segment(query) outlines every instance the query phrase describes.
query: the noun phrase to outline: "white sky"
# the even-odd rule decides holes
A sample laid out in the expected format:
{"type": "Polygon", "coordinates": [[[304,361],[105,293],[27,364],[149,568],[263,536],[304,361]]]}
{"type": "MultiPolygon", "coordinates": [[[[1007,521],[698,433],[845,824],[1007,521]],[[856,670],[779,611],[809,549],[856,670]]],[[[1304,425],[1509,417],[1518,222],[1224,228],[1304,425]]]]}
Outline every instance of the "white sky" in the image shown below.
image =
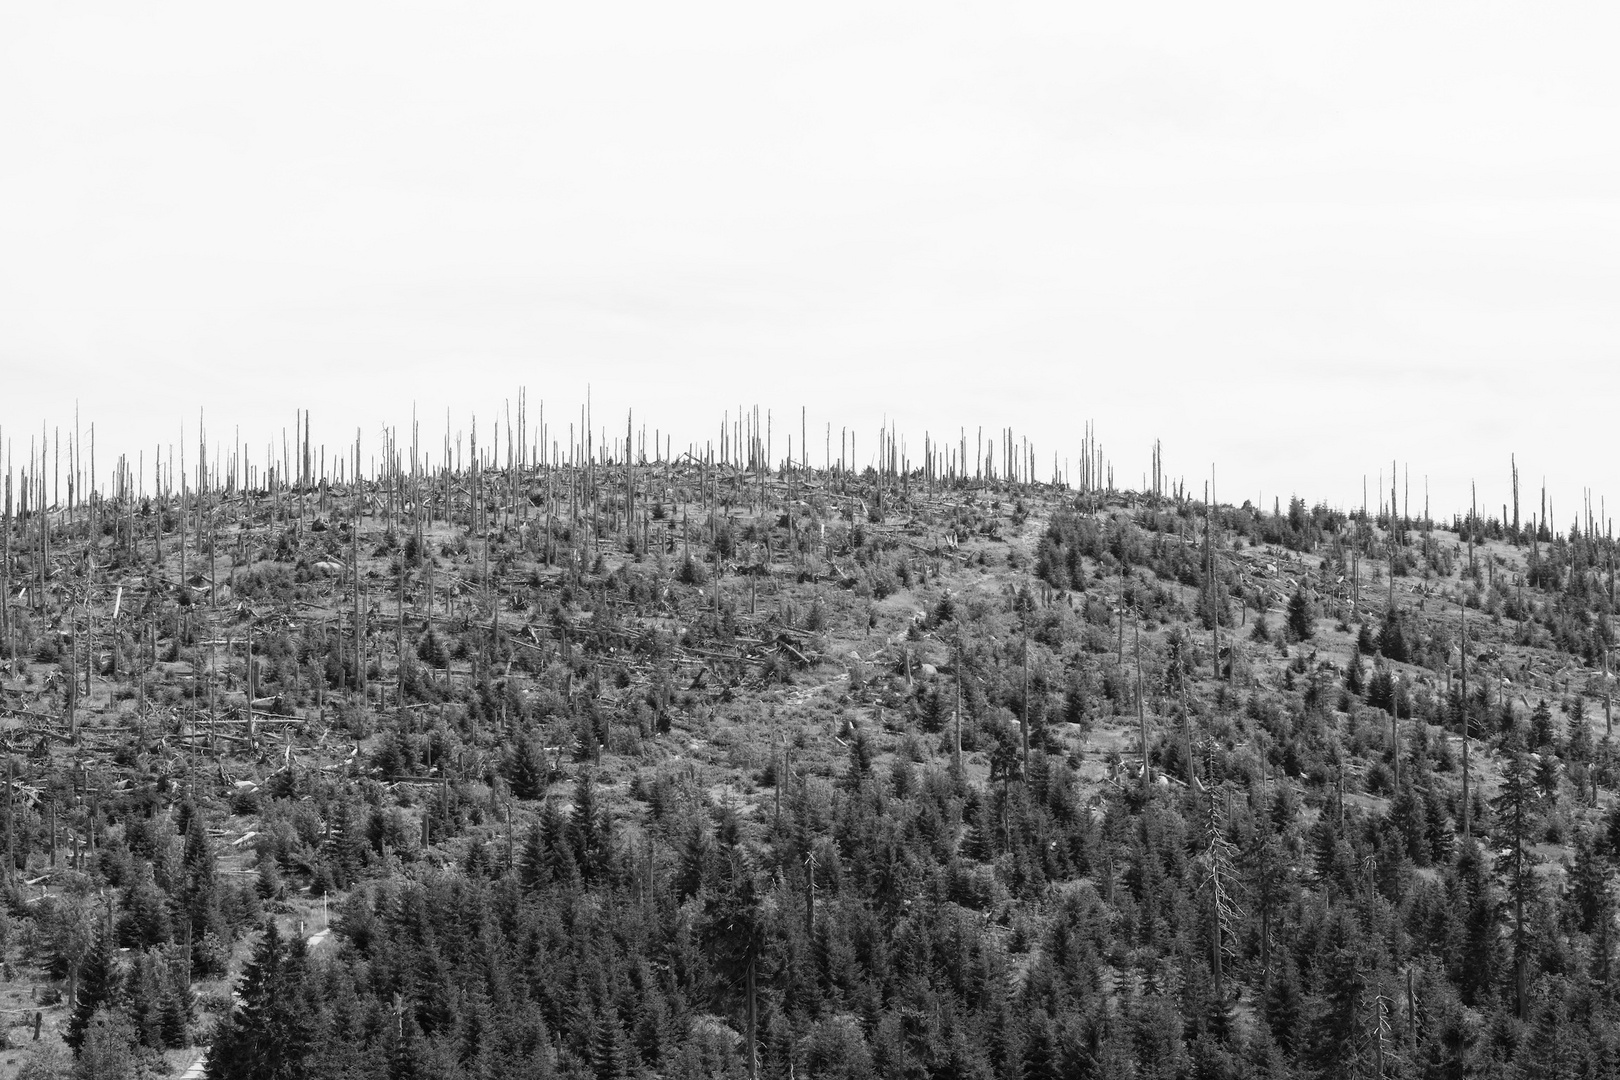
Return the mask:
{"type": "Polygon", "coordinates": [[[477,409],[481,429],[520,384],[566,421],[592,384],[598,419],[621,432],[624,408],[684,439],[709,437],[725,409],[756,402],[791,420],[858,427],[864,457],[885,414],[911,435],[1008,425],[1072,458],[1091,418],[1126,481],[1138,481],[1158,435],[1171,473],[1200,479],[1214,462],[1224,500],[1282,494],[1359,505],[1362,478],[1398,458],[1432,481],[1436,511],[1464,505],[1474,475],[1489,507],[1507,499],[1508,455],[1516,450],[1527,488],[1547,476],[1566,526],[1582,485],[1620,498],[1607,409],[1620,401],[1620,78],[1613,7],[1408,3],[1325,5],[940,5],[444,4],[296,5],[0,3],[0,424],[13,440],[48,424],[97,421],[100,455],[194,436],[199,408],[221,440],[237,425],[261,447],[304,407],[331,444],[406,423],[415,400],[435,444],[448,406],[459,429],[477,409]]]}

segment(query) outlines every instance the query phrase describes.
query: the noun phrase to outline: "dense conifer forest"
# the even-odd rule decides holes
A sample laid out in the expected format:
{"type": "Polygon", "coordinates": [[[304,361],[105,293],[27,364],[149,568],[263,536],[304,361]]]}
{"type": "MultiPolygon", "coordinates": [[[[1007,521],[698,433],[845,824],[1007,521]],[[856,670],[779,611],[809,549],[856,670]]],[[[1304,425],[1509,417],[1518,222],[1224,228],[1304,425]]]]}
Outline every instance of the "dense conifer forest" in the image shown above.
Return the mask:
{"type": "Polygon", "coordinates": [[[1126,489],[1089,435],[1077,464],[1044,463],[1017,438],[929,440],[915,460],[891,431],[858,452],[848,433],[795,431],[797,451],[756,412],[728,415],[719,441],[682,450],[631,425],[570,446],[520,407],[488,443],[386,438],[372,461],[355,445],[328,461],[306,432],[260,461],[237,447],[119,461],[98,479],[74,442],[64,469],[37,455],[7,483],[0,554],[0,699],[6,755],[1,1073],[31,1077],[504,1078],[1612,1077],[1620,1074],[1614,874],[1620,855],[1620,765],[1610,733],[1616,546],[1598,513],[1569,522],[1508,507],[1429,521],[1390,491],[1350,510],[1294,499],[1234,506],[1164,477],[1157,448],[1144,490],[1126,489]]]}

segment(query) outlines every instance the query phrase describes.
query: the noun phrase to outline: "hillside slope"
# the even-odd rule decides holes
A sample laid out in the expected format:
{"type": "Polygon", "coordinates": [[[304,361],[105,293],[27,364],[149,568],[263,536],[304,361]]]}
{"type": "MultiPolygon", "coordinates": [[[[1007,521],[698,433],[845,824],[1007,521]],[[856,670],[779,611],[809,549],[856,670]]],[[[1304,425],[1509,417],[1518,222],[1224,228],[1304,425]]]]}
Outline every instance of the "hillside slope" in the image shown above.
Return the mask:
{"type": "MultiPolygon", "coordinates": [[[[1620,1066],[1620,1010],[1609,987],[1620,821],[1605,669],[1615,597],[1613,542],[1477,520],[1431,523],[1292,505],[1267,511],[1124,492],[898,472],[752,468],[685,460],[441,472],[243,492],[232,485],[8,516],[0,689],[9,765],[5,1014],[12,1046],[81,1035],[97,1053],[155,1055],[211,1038],[213,1076],[247,1076],[270,1045],[308,1076],[1222,1076],[1613,1075],[1620,1066]],[[312,955],[296,942],[329,920],[334,932],[312,955]]],[[[0,1058],[11,1076],[36,1050],[0,1058]]]]}

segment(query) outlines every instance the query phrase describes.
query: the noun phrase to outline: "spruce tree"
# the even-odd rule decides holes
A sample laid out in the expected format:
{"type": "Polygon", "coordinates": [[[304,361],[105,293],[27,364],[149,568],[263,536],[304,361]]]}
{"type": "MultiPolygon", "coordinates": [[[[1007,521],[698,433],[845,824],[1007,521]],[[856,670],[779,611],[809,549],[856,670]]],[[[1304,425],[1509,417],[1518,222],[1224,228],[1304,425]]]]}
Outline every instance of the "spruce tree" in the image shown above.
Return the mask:
{"type": "Polygon", "coordinates": [[[126,982],[127,1013],[140,1044],[153,1049],[161,1049],[164,1045],[162,1031],[164,984],[160,963],[154,954],[148,953],[137,958],[126,982]]]}
{"type": "Polygon", "coordinates": [[[549,870],[547,862],[546,839],[540,823],[536,822],[526,833],[519,857],[519,881],[526,890],[534,891],[546,884],[549,878],[549,870]]]}
{"type": "Polygon", "coordinates": [[[1549,754],[1541,756],[1536,762],[1534,768],[1534,785],[1537,795],[1550,806],[1556,807],[1561,771],[1557,758],[1549,754]]]}
{"type": "Polygon", "coordinates": [[[241,980],[239,991],[242,1001],[220,1022],[207,1058],[206,1073],[209,1080],[296,1080],[306,1075],[306,1061],[312,1049],[315,1019],[312,1001],[308,1000],[306,950],[302,938],[284,942],[274,920],[270,919],[241,980]]]}
{"type": "Polygon", "coordinates": [[[1393,716],[1396,712],[1395,699],[1395,684],[1391,669],[1379,662],[1367,684],[1366,693],[1367,704],[1375,708],[1381,709],[1393,716]]]}
{"type": "Polygon", "coordinates": [[[709,830],[702,817],[694,816],[682,840],[674,883],[676,894],[679,899],[684,900],[698,894],[708,878],[711,861],[713,857],[713,845],[709,830]]]}
{"type": "Polygon", "coordinates": [[[137,949],[143,949],[160,946],[171,940],[172,934],[167,899],[154,882],[150,865],[142,862],[125,892],[123,916],[118,920],[118,937],[120,946],[137,949]]]}
{"type": "Polygon", "coordinates": [[[98,931],[89,953],[80,969],[77,984],[77,996],[64,1040],[76,1054],[81,1050],[91,1018],[99,1011],[113,1005],[119,989],[116,955],[112,939],[103,931],[98,931]]]}
{"type": "Polygon", "coordinates": [[[430,668],[444,669],[449,666],[450,658],[445,646],[431,626],[417,645],[417,657],[430,668]]]}
{"type": "Polygon", "coordinates": [[[189,1029],[194,1018],[192,993],[184,985],[182,981],[171,974],[161,1002],[159,1028],[162,1045],[169,1049],[181,1048],[189,1044],[189,1029]]]}
{"type": "Polygon", "coordinates": [[[1576,696],[1568,709],[1568,735],[1565,747],[1565,756],[1571,763],[1588,763],[1593,757],[1593,745],[1590,728],[1586,719],[1584,699],[1576,696]]]}
{"type": "Polygon", "coordinates": [[[547,882],[556,885],[574,885],[580,881],[580,868],[575,854],[576,846],[570,822],[552,802],[548,801],[542,805],[540,817],[537,827],[543,834],[546,847],[547,882]]]}
{"type": "Polygon", "coordinates": [[[598,1009],[592,1025],[590,1048],[590,1060],[593,1080],[625,1080],[633,1074],[631,1059],[633,1052],[627,1043],[621,1026],[610,1002],[598,1009]]]}
{"type": "Polygon", "coordinates": [[[398,1034],[392,1044],[386,1076],[390,1080],[424,1080],[425,1074],[421,1060],[422,1036],[413,1014],[408,1010],[398,1018],[398,1034]]]}
{"type": "Polygon", "coordinates": [[[359,878],[369,859],[370,847],[365,832],[363,810],[354,800],[345,798],[338,801],[329,818],[328,834],[322,846],[323,861],[330,867],[333,881],[338,889],[346,888],[359,878]]]}
{"type": "Polygon", "coordinates": [[[1303,584],[1297,586],[1288,606],[1287,623],[1290,636],[1297,641],[1305,641],[1314,637],[1314,620],[1310,601],[1305,593],[1303,584]]]}
{"type": "Polygon", "coordinates": [[[1576,1018],[1568,1014],[1561,994],[1549,993],[1541,1001],[1527,1038],[1518,1051],[1523,1068],[1520,1074],[1525,1080],[1562,1080],[1567,1077],[1582,1075],[1581,1063],[1582,1049],[1571,1035],[1571,1028],[1577,1023],[1576,1018]]]}
{"type": "Polygon", "coordinates": [[[1266,985],[1262,1005],[1267,1022],[1273,1033],[1274,1041],[1288,1054],[1293,1054],[1300,1044],[1300,1028],[1305,1006],[1299,985],[1297,969],[1291,957],[1285,954],[1275,974],[1270,977],[1266,985]]]}
{"type": "Polygon", "coordinates": [[[131,1025],[119,1010],[102,1008],[95,1011],[85,1027],[82,1043],[78,1051],[73,1072],[74,1080],[127,1080],[136,1076],[135,1035],[131,1025]]]}
{"type": "Polygon", "coordinates": [[[189,819],[183,856],[180,896],[191,929],[192,961],[194,970],[201,974],[212,974],[219,962],[214,950],[209,947],[210,934],[216,938],[223,937],[223,926],[219,909],[215,857],[201,815],[193,814],[189,819]]]}
{"type": "Polygon", "coordinates": [[[1410,659],[1407,640],[1398,615],[1391,610],[1385,616],[1381,625],[1378,641],[1378,650],[1386,659],[1396,662],[1406,662],[1410,659]]]}
{"type": "Polygon", "coordinates": [[[1568,876],[1569,887],[1565,900],[1573,922],[1582,933],[1593,933],[1610,904],[1609,881],[1609,869],[1596,851],[1592,831],[1583,828],[1575,836],[1574,855],[1568,876]]]}
{"type": "Polygon", "coordinates": [[[750,977],[764,944],[765,925],[761,897],[751,861],[741,845],[725,848],[713,889],[706,891],[696,934],[707,955],[719,996],[744,1005],[750,977]]]}
{"type": "Polygon", "coordinates": [[[1356,949],[1347,946],[1336,949],[1328,958],[1323,975],[1324,1000],[1310,1032],[1309,1059],[1320,1077],[1347,1078],[1362,1076],[1369,1040],[1369,1002],[1371,990],[1366,963],[1356,949]]]}
{"type": "Polygon", "coordinates": [[[1546,750],[1554,741],[1554,734],[1551,708],[1545,699],[1540,699],[1532,712],[1529,723],[1529,748],[1538,752],[1546,750]]]}
{"type": "Polygon", "coordinates": [[[1512,922],[1512,953],[1515,977],[1514,987],[1515,1011],[1521,1020],[1527,1019],[1531,943],[1527,931],[1529,911],[1537,896],[1536,857],[1531,849],[1533,823],[1538,797],[1528,756],[1520,745],[1509,745],[1504,763],[1499,793],[1490,803],[1500,827],[1494,839],[1496,847],[1508,849],[1497,860],[1497,875],[1503,884],[1512,922]]]}
{"type": "Polygon", "coordinates": [[[844,778],[844,784],[851,790],[857,790],[870,778],[874,754],[870,738],[864,729],[857,728],[852,735],[849,745],[849,766],[844,778]]]}
{"type": "Polygon", "coordinates": [[[608,824],[603,811],[599,808],[590,769],[582,769],[576,781],[574,792],[574,805],[571,817],[572,834],[575,844],[575,859],[586,882],[594,881],[607,867],[610,853],[608,843],[608,824]]]}
{"type": "Polygon", "coordinates": [[[548,769],[541,753],[532,740],[520,737],[513,745],[508,755],[505,771],[514,796],[521,800],[533,800],[541,798],[545,793],[548,776],[548,769]]]}
{"type": "Polygon", "coordinates": [[[1347,692],[1358,697],[1362,695],[1366,685],[1365,680],[1365,670],[1359,651],[1353,651],[1345,670],[1344,684],[1347,692]]]}
{"type": "Polygon", "coordinates": [[[1495,986],[1500,962],[1500,946],[1498,916],[1498,895],[1485,864],[1485,856],[1476,838],[1459,843],[1451,881],[1450,907],[1460,918],[1460,947],[1447,954],[1450,975],[1457,986],[1463,1005],[1479,1007],[1488,1001],[1495,986]]]}

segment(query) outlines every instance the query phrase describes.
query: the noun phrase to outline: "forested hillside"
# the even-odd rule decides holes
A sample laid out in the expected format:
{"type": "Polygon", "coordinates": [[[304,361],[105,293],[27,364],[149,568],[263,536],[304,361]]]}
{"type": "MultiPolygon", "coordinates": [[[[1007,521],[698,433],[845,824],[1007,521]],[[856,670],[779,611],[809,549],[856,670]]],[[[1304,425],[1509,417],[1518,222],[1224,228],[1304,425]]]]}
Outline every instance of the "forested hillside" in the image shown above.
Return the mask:
{"type": "Polygon", "coordinates": [[[211,1077],[1317,1077],[1620,1076],[1614,876],[1620,841],[1609,694],[1616,546],[1590,515],[1568,526],[1474,514],[1431,523],[1394,506],[1213,505],[1155,474],[1146,493],[1121,490],[1095,455],[1065,484],[1010,441],[977,461],[936,445],[915,465],[885,436],[874,468],[786,461],[741,424],[725,446],[676,456],[653,439],[583,448],[427,457],[391,444],[377,467],[202,465],[143,494],[127,461],[89,497],[22,477],[4,508],[0,686],[6,753],[3,1073],[115,1077],[201,1065],[211,1077]]]}

